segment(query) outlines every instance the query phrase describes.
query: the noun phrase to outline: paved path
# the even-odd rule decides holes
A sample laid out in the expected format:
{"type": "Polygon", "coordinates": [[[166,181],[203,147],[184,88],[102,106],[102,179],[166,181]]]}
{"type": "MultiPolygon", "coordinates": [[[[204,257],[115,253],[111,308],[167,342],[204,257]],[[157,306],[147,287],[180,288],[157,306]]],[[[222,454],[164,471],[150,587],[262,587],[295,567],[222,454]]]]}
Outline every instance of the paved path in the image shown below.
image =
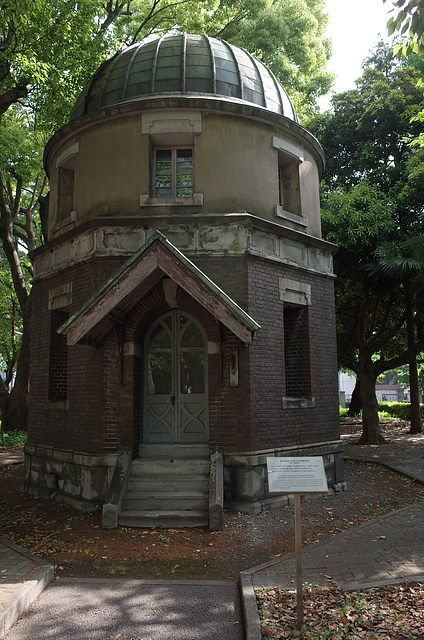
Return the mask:
{"type": "Polygon", "coordinates": [[[243,640],[245,636],[238,584],[218,581],[180,581],[172,582],[110,579],[100,580],[63,579],[52,582],[29,610],[7,634],[7,640],[116,640],[221,640],[243,640]]]}
{"type": "Polygon", "coordinates": [[[24,452],[0,452],[0,468],[8,466],[12,464],[16,464],[24,462],[24,452]]]}
{"type": "MultiPolygon", "coordinates": [[[[321,586],[335,580],[343,589],[356,589],[365,585],[387,583],[402,579],[424,580],[424,537],[423,533],[424,513],[424,501],[414,505],[405,507],[350,530],[304,548],[302,552],[303,566],[303,580],[321,586]]],[[[249,572],[254,587],[269,586],[278,584],[287,588],[293,588],[296,574],[295,555],[290,554],[278,560],[256,567],[249,572]]]]}

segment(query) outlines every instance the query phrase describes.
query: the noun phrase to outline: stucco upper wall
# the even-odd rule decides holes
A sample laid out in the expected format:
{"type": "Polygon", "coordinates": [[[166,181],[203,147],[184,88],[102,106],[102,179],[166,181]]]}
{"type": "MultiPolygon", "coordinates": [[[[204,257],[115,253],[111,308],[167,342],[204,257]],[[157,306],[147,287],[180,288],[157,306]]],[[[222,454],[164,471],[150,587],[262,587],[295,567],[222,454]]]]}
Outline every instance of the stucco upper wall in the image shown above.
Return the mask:
{"type": "Polygon", "coordinates": [[[251,113],[228,113],[228,109],[195,108],[144,109],[131,110],[121,114],[104,111],[103,117],[83,118],[57,133],[46,149],[45,160],[51,183],[51,194],[49,218],[49,239],[91,219],[101,216],[149,216],[181,214],[249,212],[259,217],[321,238],[319,199],[319,183],[323,160],[318,143],[309,135],[298,135],[298,131],[308,133],[299,126],[280,117],[266,118],[263,110],[258,112],[261,117],[250,117],[251,113]],[[187,200],[180,198],[171,204],[152,197],[153,170],[152,165],[154,146],[191,146],[193,150],[194,174],[194,197],[187,200]],[[279,165],[288,165],[296,168],[299,209],[287,211],[279,203],[279,165]]]}

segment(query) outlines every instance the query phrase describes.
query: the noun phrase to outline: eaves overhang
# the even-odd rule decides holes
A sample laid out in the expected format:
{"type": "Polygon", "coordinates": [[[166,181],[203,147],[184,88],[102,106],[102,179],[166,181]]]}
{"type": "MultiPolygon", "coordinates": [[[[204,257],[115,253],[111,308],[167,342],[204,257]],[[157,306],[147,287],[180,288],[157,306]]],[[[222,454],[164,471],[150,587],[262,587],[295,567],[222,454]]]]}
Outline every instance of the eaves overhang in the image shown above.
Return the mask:
{"type": "Polygon", "coordinates": [[[58,333],[67,337],[67,345],[72,346],[79,342],[90,343],[97,343],[111,330],[115,323],[124,323],[126,314],[164,277],[170,278],[203,306],[220,322],[246,344],[252,341],[260,325],[179,250],[159,231],[155,231],[151,237],[138,251],[101,285],[99,289],[58,329],[58,333]]]}

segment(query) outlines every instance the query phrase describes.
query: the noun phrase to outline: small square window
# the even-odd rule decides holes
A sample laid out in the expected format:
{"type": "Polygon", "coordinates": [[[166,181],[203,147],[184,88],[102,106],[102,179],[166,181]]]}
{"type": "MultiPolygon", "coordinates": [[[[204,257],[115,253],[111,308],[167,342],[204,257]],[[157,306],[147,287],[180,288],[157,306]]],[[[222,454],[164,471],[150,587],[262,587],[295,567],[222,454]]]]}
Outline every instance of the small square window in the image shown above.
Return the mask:
{"type": "Polygon", "coordinates": [[[193,152],[192,148],[180,148],[172,147],[170,148],[156,148],[154,154],[154,197],[159,198],[191,198],[194,194],[193,167],[193,152]]]}

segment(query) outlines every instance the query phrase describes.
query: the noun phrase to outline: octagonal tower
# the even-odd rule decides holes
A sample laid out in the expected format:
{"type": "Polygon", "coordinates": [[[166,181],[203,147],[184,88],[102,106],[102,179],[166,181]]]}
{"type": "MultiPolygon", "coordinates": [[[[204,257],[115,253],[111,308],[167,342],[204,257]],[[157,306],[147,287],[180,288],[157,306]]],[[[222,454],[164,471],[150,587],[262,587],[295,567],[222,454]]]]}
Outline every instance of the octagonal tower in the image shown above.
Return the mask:
{"type": "MultiPolygon", "coordinates": [[[[146,510],[165,511],[164,522],[175,525],[153,472],[170,473],[171,460],[189,459],[170,481],[174,490],[189,468],[213,454],[224,487],[226,505],[251,513],[282,501],[268,494],[265,468],[267,455],[324,455],[330,486],[343,483],[342,448],[339,437],[337,377],[332,259],[335,247],[321,239],[319,183],[324,167],[323,151],[316,139],[300,124],[286,92],[268,68],[240,48],[208,36],[174,35],[130,47],[103,64],[90,80],[75,105],[69,123],[54,135],[45,150],[45,166],[51,182],[48,242],[35,253],[34,316],[29,435],[26,450],[26,485],[29,491],[56,496],[88,509],[110,500],[114,469],[123,464],[130,481],[137,483],[138,468],[151,460],[150,503],[144,495],[132,502],[122,489],[123,507],[116,508],[121,522],[146,526],[146,510]]],[[[206,524],[210,476],[208,462],[201,490],[192,478],[188,483],[198,498],[179,510],[198,514],[191,522],[206,524]]],[[[176,491],[181,499],[187,488],[176,491]]]]}

